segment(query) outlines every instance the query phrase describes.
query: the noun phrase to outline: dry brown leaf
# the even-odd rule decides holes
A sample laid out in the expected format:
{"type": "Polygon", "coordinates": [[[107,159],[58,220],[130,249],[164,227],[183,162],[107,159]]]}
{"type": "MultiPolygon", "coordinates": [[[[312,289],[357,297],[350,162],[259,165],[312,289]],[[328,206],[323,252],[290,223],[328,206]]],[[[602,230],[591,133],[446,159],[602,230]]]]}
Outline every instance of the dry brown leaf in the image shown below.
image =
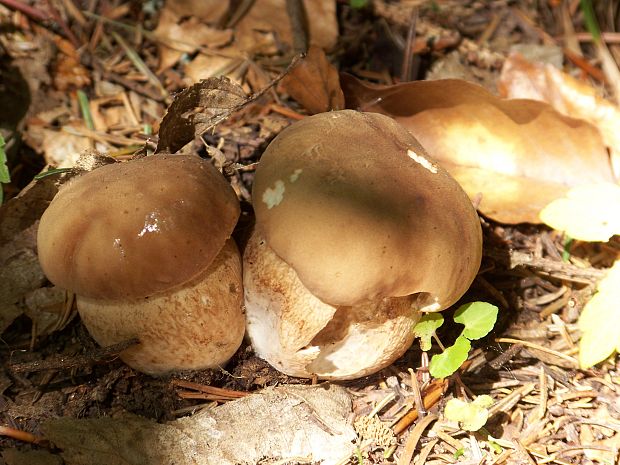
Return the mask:
{"type": "Polygon", "coordinates": [[[565,193],[571,187],[587,183],[614,182],[606,149],[598,131],[589,123],[562,115],[544,103],[531,100],[503,100],[494,96],[481,87],[461,80],[418,81],[391,86],[373,86],[365,84],[351,76],[343,75],[341,79],[348,107],[392,116],[407,128],[438,161],[455,177],[472,199],[482,194],[479,210],[487,216],[504,223],[540,222],[538,215],[542,208],[565,193]]]}
{"type": "MultiPolygon", "coordinates": [[[[208,55],[200,54],[184,66],[185,79],[188,85],[196,84],[202,80],[214,77],[225,76],[230,79],[235,81],[233,73],[242,63],[243,59],[239,58],[234,58],[226,56],[208,55]]],[[[231,51],[233,56],[234,52],[227,47],[226,52],[231,51]]]]}
{"type": "MultiPolygon", "coordinates": [[[[286,0],[256,0],[248,11],[235,26],[235,38],[240,49],[248,51],[257,49],[257,44],[264,43],[266,33],[272,33],[274,42],[272,48],[261,47],[261,53],[275,53],[278,49],[277,45],[282,43],[291,46],[293,42],[293,37],[286,5],[286,0]]],[[[304,0],[303,3],[305,7],[309,30],[309,44],[328,50],[335,46],[338,35],[338,28],[336,14],[336,2],[332,0],[304,0]]]]}
{"type": "Polygon", "coordinates": [[[79,89],[91,84],[90,72],[81,64],[79,54],[73,44],[69,41],[54,35],[53,40],[60,53],[56,54],[55,68],[53,74],[54,84],[59,90],[64,91],[71,89],[79,89]]]}
{"type": "Polygon", "coordinates": [[[223,77],[205,79],[179,93],[169,108],[160,125],[157,152],[165,151],[174,153],[193,140],[197,134],[202,134],[207,128],[216,124],[227,117],[233,109],[244,103],[247,99],[242,87],[223,77]]]}
{"type": "Polygon", "coordinates": [[[207,24],[216,25],[220,23],[228,11],[231,0],[166,0],[165,8],[171,11],[178,17],[188,17],[192,16],[197,18],[207,24]]]}
{"type": "Polygon", "coordinates": [[[546,102],[559,112],[568,116],[585,120],[597,127],[602,136],[603,140],[610,150],[611,158],[616,178],[620,178],[620,108],[613,103],[600,96],[595,89],[586,82],[580,81],[548,64],[531,62],[527,60],[520,54],[512,54],[504,63],[498,86],[501,95],[508,98],[526,98],[546,102]]]}
{"type": "Polygon", "coordinates": [[[159,57],[159,72],[171,67],[179,60],[184,53],[193,53],[201,47],[214,48],[222,47],[232,41],[233,33],[231,29],[217,29],[200,22],[194,15],[188,19],[183,20],[168,8],[164,8],[161,13],[157,27],[154,32],[160,42],[158,43],[159,57]]]}
{"type": "Polygon", "coordinates": [[[323,49],[316,46],[311,46],[305,58],[298,63],[281,82],[288,94],[312,114],[335,110],[344,109],[344,96],[340,85],[338,71],[328,60],[323,49]]]}
{"type": "Polygon", "coordinates": [[[93,143],[89,138],[81,136],[62,130],[55,130],[40,126],[32,123],[28,128],[27,141],[36,151],[43,154],[46,164],[59,168],[70,167],[74,166],[81,153],[85,151],[93,148],[93,143]]]}
{"type": "Polygon", "coordinates": [[[29,293],[41,287],[47,281],[39,265],[36,250],[36,234],[39,218],[57,191],[54,180],[50,178],[45,178],[40,181],[34,181],[16,197],[0,207],[0,334],[18,316],[24,311],[23,298],[29,293]]]}

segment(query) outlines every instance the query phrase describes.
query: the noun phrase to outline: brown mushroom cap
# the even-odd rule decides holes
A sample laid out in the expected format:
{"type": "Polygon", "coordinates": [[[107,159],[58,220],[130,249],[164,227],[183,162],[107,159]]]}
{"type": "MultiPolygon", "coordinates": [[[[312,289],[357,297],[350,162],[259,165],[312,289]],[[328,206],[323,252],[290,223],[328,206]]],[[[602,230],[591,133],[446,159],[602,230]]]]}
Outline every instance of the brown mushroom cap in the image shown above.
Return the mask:
{"type": "Polygon", "coordinates": [[[72,180],[63,186],[41,218],[37,237],[39,258],[43,270],[51,282],[84,297],[110,299],[140,298],[169,289],[192,279],[209,266],[233,231],[240,209],[235,193],[223,177],[209,162],[193,156],[165,154],[149,156],[138,160],[104,166],[72,180]]]}
{"type": "Polygon", "coordinates": [[[428,155],[414,137],[392,119],[382,115],[345,110],[314,115],[292,125],[277,136],[262,156],[253,187],[253,201],[257,219],[269,245],[275,253],[293,268],[306,288],[324,302],[334,305],[350,305],[382,298],[404,296],[421,292],[429,293],[435,300],[434,310],[450,306],[466,291],[477,273],[481,258],[481,230],[478,217],[468,197],[455,180],[428,155]]]}

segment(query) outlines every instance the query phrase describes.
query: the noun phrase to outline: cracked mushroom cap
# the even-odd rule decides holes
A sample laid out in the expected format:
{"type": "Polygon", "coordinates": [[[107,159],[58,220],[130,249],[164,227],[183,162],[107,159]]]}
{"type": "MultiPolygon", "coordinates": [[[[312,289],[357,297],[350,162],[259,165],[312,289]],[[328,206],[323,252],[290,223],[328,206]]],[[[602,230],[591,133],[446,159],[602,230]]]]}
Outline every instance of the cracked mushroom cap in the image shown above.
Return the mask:
{"type": "Polygon", "coordinates": [[[426,310],[440,310],[456,302],[471,284],[480,266],[482,245],[480,222],[471,201],[454,179],[429,156],[413,136],[391,118],[377,114],[345,110],[314,115],[294,124],[280,133],[263,153],[254,181],[253,196],[257,220],[269,245],[278,256],[292,267],[305,287],[323,302],[333,305],[353,305],[382,298],[406,296],[417,293],[428,293],[432,303],[426,310]]]}
{"type": "Polygon", "coordinates": [[[37,238],[40,264],[48,279],[56,285],[88,298],[115,300],[140,298],[164,291],[189,281],[208,267],[220,251],[234,229],[240,210],[236,195],[224,178],[209,162],[194,156],[164,154],[150,156],[129,162],[107,165],[71,180],[62,187],[41,218],[37,238]]]}

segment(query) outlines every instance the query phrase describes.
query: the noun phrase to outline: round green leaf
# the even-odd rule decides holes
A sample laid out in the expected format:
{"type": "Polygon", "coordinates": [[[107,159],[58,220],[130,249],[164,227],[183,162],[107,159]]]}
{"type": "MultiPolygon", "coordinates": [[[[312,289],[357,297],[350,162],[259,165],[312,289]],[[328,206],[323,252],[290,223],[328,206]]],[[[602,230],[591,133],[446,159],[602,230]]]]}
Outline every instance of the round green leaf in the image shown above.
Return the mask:
{"type": "Polygon", "coordinates": [[[443,316],[439,313],[428,313],[423,315],[413,329],[414,335],[420,338],[420,346],[423,351],[428,351],[431,347],[431,338],[437,329],[443,324],[444,320],[443,316]]]}
{"type": "Polygon", "coordinates": [[[463,363],[467,358],[471,345],[470,341],[462,335],[458,337],[453,346],[447,348],[443,353],[433,356],[429,365],[429,371],[432,376],[436,378],[444,378],[453,374],[463,363]]]}
{"type": "Polygon", "coordinates": [[[477,340],[487,335],[492,329],[497,319],[498,309],[496,306],[485,302],[473,302],[461,306],[455,313],[454,320],[455,322],[466,325],[462,335],[471,340],[477,340]]]}

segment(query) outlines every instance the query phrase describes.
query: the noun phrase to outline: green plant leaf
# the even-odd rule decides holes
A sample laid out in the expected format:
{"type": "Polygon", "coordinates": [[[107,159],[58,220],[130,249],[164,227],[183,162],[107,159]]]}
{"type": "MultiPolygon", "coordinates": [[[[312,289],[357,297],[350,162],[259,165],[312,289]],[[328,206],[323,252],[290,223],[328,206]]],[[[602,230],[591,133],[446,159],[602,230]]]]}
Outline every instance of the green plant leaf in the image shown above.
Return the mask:
{"type": "Polygon", "coordinates": [[[427,313],[422,316],[417,324],[414,326],[413,331],[415,336],[420,338],[420,346],[423,351],[428,351],[431,347],[431,338],[437,329],[442,326],[444,319],[440,313],[427,313]]]}
{"type": "Polygon", "coordinates": [[[605,360],[616,351],[620,351],[620,333],[615,322],[620,321],[620,260],[617,260],[609,272],[598,284],[597,292],[584,307],[578,322],[579,329],[583,332],[579,346],[579,361],[581,368],[585,369],[605,360]]]}
{"type": "Polygon", "coordinates": [[[460,306],[455,313],[454,321],[466,325],[462,335],[471,340],[479,339],[487,335],[492,329],[497,319],[498,309],[496,306],[485,302],[473,302],[460,306]]]}
{"type": "Polygon", "coordinates": [[[458,337],[453,346],[448,347],[444,352],[433,356],[429,364],[429,371],[432,376],[436,378],[444,378],[453,374],[462,364],[467,358],[471,345],[470,341],[464,336],[462,335],[458,337]]]}
{"type": "Polygon", "coordinates": [[[349,5],[350,3],[351,8],[355,9],[359,9],[363,8],[367,6],[369,0],[349,0],[349,5]]]}
{"type": "Polygon", "coordinates": [[[469,403],[458,399],[452,399],[446,404],[444,412],[445,417],[451,420],[459,422],[463,430],[470,431],[477,431],[483,427],[487,422],[489,413],[488,409],[493,403],[492,398],[487,395],[483,395],[476,398],[473,402],[469,403]]]}

